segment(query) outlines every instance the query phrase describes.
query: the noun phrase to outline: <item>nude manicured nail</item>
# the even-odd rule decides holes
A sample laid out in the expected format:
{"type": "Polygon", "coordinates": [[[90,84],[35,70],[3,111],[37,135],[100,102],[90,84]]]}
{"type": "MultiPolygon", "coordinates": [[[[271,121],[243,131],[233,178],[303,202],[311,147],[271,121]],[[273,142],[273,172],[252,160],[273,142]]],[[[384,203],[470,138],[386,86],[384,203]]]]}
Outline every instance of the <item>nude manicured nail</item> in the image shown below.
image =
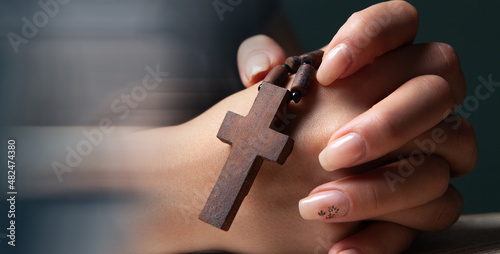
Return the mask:
{"type": "Polygon", "coordinates": [[[270,67],[270,58],[264,53],[260,53],[253,55],[247,60],[245,68],[245,74],[247,78],[248,81],[252,81],[252,80],[256,75],[269,69],[270,67]]]}
{"type": "Polygon", "coordinates": [[[359,254],[362,252],[357,251],[359,250],[351,249],[347,249],[349,250],[344,250],[338,253],[339,254],[359,254]]]}
{"type": "Polygon", "coordinates": [[[339,138],[327,146],[319,155],[319,159],[320,163],[324,169],[330,171],[341,168],[351,166],[355,162],[361,159],[365,154],[365,143],[363,139],[359,134],[355,133],[349,133],[339,138]]]}
{"type": "Polygon", "coordinates": [[[299,201],[299,210],[302,217],[307,220],[325,220],[342,217],[347,213],[349,209],[350,203],[347,197],[341,191],[334,190],[330,191],[326,191],[314,194],[299,201]]]}
{"type": "Polygon", "coordinates": [[[352,59],[352,54],[349,48],[345,44],[341,43],[336,46],[331,50],[327,54],[323,59],[322,63],[319,68],[317,72],[317,81],[323,85],[329,85],[341,76],[347,69],[351,65],[352,59]]]}

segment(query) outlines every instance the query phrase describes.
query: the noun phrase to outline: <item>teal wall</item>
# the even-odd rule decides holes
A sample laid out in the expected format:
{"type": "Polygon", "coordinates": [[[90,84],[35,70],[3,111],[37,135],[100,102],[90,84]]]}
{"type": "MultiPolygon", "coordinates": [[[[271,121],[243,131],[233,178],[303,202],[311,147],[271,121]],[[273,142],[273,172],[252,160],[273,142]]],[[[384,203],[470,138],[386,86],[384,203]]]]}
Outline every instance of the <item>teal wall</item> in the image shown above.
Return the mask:
{"type": "MultiPolygon", "coordinates": [[[[420,14],[420,27],[415,43],[436,41],[445,42],[453,46],[459,55],[466,79],[468,95],[473,97],[475,88],[480,84],[478,76],[486,78],[491,74],[493,81],[500,82],[500,49],[500,1],[431,1],[416,0],[410,1],[418,10],[420,14]]],[[[453,184],[459,188],[465,199],[464,213],[471,213],[500,212],[500,168],[496,159],[500,158],[500,86],[486,100],[479,100],[478,107],[466,118],[474,125],[479,145],[479,160],[475,169],[472,173],[464,177],[453,180],[453,184]]],[[[318,48],[328,43],[338,29],[353,12],[363,9],[380,1],[302,1],[295,0],[291,1],[282,1],[283,6],[298,37],[305,51],[318,48]]]]}

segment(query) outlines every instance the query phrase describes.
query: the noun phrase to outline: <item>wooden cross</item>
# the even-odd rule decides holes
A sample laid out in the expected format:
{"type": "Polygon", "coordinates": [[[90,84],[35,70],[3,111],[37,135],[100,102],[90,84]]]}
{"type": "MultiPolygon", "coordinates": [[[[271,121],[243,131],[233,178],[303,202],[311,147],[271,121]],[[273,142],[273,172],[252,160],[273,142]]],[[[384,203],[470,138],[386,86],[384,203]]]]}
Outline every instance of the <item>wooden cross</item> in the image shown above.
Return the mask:
{"type": "Polygon", "coordinates": [[[262,164],[264,159],[283,164],[292,150],[294,141],[291,137],[276,131],[275,117],[278,112],[283,112],[290,94],[288,90],[272,84],[264,82],[247,116],[243,117],[233,112],[228,111],[218,132],[217,137],[224,142],[232,145],[229,156],[211,193],[198,219],[224,230],[228,230],[244,198],[248,193],[262,164]]]}

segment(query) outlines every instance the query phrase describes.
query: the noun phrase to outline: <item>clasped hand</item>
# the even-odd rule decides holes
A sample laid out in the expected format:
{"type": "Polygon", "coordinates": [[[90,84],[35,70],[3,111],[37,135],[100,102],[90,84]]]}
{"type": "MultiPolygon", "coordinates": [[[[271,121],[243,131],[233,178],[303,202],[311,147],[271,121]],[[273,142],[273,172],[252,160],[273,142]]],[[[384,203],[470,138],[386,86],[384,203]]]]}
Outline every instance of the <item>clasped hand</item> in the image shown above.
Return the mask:
{"type": "MultiPolygon", "coordinates": [[[[318,184],[299,203],[300,214],[305,219],[333,223],[371,220],[361,230],[333,245],[329,252],[334,253],[350,249],[358,253],[397,253],[407,248],[419,230],[436,231],[446,229],[456,221],[461,212],[463,202],[459,193],[449,182],[450,178],[465,175],[473,169],[477,159],[477,145],[473,129],[465,119],[450,114],[464,99],[466,86],[458,58],[452,47],[443,43],[412,44],[418,28],[418,12],[407,2],[392,1],[375,5],[352,15],[324,49],[323,61],[317,73],[317,80],[321,85],[293,111],[298,115],[297,124],[293,126],[292,135],[297,141],[291,157],[285,166],[294,168],[278,169],[280,173],[265,173],[273,176],[272,185],[281,185],[288,190],[284,195],[297,192],[300,187],[318,184]],[[320,170],[332,171],[328,175],[320,170]]],[[[247,87],[253,86],[274,66],[284,62],[286,54],[278,44],[268,37],[261,35],[248,38],[239,48],[238,64],[242,81],[247,87]]],[[[254,188],[270,188],[260,185],[254,188]]]]}

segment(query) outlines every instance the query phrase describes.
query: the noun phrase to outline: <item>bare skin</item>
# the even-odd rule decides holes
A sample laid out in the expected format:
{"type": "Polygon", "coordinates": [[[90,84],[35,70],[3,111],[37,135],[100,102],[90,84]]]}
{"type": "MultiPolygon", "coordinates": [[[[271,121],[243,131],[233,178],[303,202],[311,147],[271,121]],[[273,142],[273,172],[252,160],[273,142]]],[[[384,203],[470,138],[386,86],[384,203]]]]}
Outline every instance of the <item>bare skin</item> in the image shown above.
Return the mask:
{"type": "MultiPolygon", "coordinates": [[[[217,131],[228,109],[245,116],[257,94],[256,83],[275,65],[282,62],[286,54],[273,40],[262,36],[251,38],[242,44],[237,58],[243,82],[248,88],[225,99],[198,117],[184,124],[141,132],[125,138],[116,156],[107,159],[111,160],[110,169],[120,169],[121,188],[139,193],[140,205],[131,211],[130,221],[134,243],[130,252],[173,253],[206,250],[222,250],[244,253],[337,253],[351,248],[358,253],[399,253],[409,246],[419,230],[434,231],[445,229],[454,223],[461,212],[462,202],[460,195],[449,183],[450,177],[462,175],[471,171],[477,158],[477,146],[473,130],[466,120],[448,116],[453,106],[461,102],[465,93],[465,86],[459,62],[452,48],[442,43],[410,45],[418,28],[415,9],[405,2],[390,2],[402,8],[387,27],[392,28],[411,27],[400,37],[382,36],[366,46],[367,58],[354,57],[349,68],[335,77],[318,73],[318,79],[323,85],[316,84],[310,93],[297,105],[290,105],[290,113],[296,116],[284,131],[295,139],[295,148],[284,166],[268,163],[264,163],[229,232],[223,232],[202,222],[197,219],[231,148],[216,138],[217,131]],[[348,200],[346,207],[340,207],[346,214],[340,218],[305,220],[300,217],[305,208],[297,206],[301,199],[333,190],[342,192],[348,200]],[[360,135],[364,143],[363,157],[354,162],[339,164],[319,155],[323,150],[345,134],[354,132],[360,135]],[[401,176],[400,165],[413,159],[413,150],[425,154],[423,163],[413,164],[415,171],[402,177],[404,181],[387,182],[386,172],[401,176]],[[257,75],[247,75],[247,60],[257,51],[267,54],[271,63],[257,75]],[[421,148],[415,141],[435,140],[435,128],[440,128],[447,137],[430,151],[421,148]],[[385,43],[386,38],[395,42],[385,43]]],[[[325,49],[326,56],[339,42],[359,35],[356,31],[365,31],[362,26],[354,26],[348,21],[346,25],[325,49]]],[[[385,2],[353,15],[355,21],[361,17],[367,24],[381,12],[372,8],[395,8],[385,2]]]]}
{"type": "MultiPolygon", "coordinates": [[[[346,106],[363,110],[364,106],[374,103],[372,107],[330,134],[328,143],[318,157],[322,167],[329,171],[346,171],[342,168],[361,169],[372,167],[371,173],[361,177],[350,177],[326,183],[315,188],[300,206],[303,217],[310,219],[310,215],[317,207],[306,205],[307,201],[334,191],[341,191],[349,197],[352,210],[343,218],[329,219],[324,222],[354,221],[361,219],[377,220],[365,229],[333,245],[329,253],[351,250],[355,253],[398,253],[406,248],[416,230],[437,231],[447,228],[455,221],[462,208],[461,196],[454,187],[445,182],[450,177],[464,176],[473,169],[477,160],[477,144],[473,129],[465,119],[448,114],[461,103],[465,95],[465,82],[457,55],[451,46],[442,43],[412,44],[418,28],[418,13],[414,7],[403,1],[391,1],[374,5],[352,15],[326,46],[323,61],[317,73],[317,79],[322,85],[338,87],[339,92],[350,98],[346,106]],[[382,173],[397,169],[394,174],[398,179],[385,176],[385,182],[376,180],[382,173]],[[426,175],[413,186],[406,181],[407,176],[416,177],[426,175]],[[401,161],[394,164],[394,157],[401,161]],[[436,178],[427,178],[436,173],[436,178]],[[387,189],[389,181],[393,187],[387,189]]],[[[249,38],[243,42],[238,53],[238,64],[242,81],[249,88],[275,65],[283,61],[286,55],[279,45],[268,37],[260,35],[249,38]],[[257,62],[252,58],[256,53],[266,56],[269,68],[249,68],[257,62]],[[261,70],[250,74],[248,70],[261,70]]]]}
{"type": "MultiPolygon", "coordinates": [[[[259,253],[310,252],[317,248],[326,251],[320,244],[324,242],[331,244],[347,236],[357,228],[357,223],[328,224],[301,219],[297,206],[298,201],[305,196],[317,185],[340,177],[323,170],[316,158],[325,142],[323,138],[330,133],[325,130],[336,127],[320,123],[318,118],[328,110],[340,112],[336,114],[339,125],[348,120],[351,114],[342,114],[342,110],[334,100],[323,100],[324,96],[330,97],[332,93],[313,92],[290,112],[300,120],[289,126],[288,131],[296,141],[294,150],[283,166],[267,162],[264,163],[229,232],[224,232],[198,220],[197,218],[215,182],[231,147],[221,142],[215,136],[227,110],[246,115],[258,91],[255,86],[227,98],[200,116],[182,125],[143,132],[132,137],[130,147],[140,148],[130,151],[134,158],[142,158],[127,165],[132,169],[141,164],[148,166],[144,169],[148,172],[146,181],[153,182],[147,189],[148,197],[162,197],[141,207],[141,211],[148,211],[140,225],[143,232],[145,248],[153,252],[165,251],[172,253],[212,249],[259,253]],[[323,110],[313,109],[319,105],[314,101],[323,101],[328,103],[320,106],[323,110]],[[147,161],[155,161],[152,165],[147,161]],[[137,146],[139,142],[144,145],[137,146]]],[[[317,87],[322,90],[335,90],[324,88],[317,87]]]]}
{"type": "MultiPolygon", "coordinates": [[[[386,171],[398,173],[397,157],[417,148],[411,141],[397,150],[368,165],[329,172],[324,170],[317,158],[333,133],[369,109],[398,87],[398,81],[390,82],[394,77],[380,74],[389,70],[395,56],[389,54],[371,66],[339,82],[334,86],[317,86],[297,105],[291,105],[291,113],[298,116],[286,130],[296,141],[294,150],[283,166],[265,162],[250,192],[243,204],[230,231],[226,233],[199,221],[197,217],[213,186],[231,147],[217,140],[216,134],[226,112],[230,110],[242,115],[246,115],[257,93],[257,87],[253,86],[227,98],[200,116],[182,125],[143,132],[132,137],[129,147],[139,149],[129,151],[131,160],[127,164],[133,172],[143,167],[141,183],[148,182],[148,187],[139,187],[140,191],[146,193],[149,201],[140,207],[144,220],[139,220],[138,235],[143,237],[144,250],[173,253],[200,250],[220,249],[237,252],[272,253],[327,251],[323,244],[344,243],[343,239],[358,229],[358,221],[365,219],[375,219],[386,222],[374,223],[359,233],[348,239],[352,242],[362,236],[374,237],[367,232],[373,232],[377,228],[386,230],[399,244],[391,246],[387,237],[372,243],[380,248],[389,248],[394,252],[400,252],[410,244],[417,232],[409,227],[425,230],[439,230],[452,224],[460,213],[462,204],[457,191],[449,186],[450,169],[447,162],[437,156],[429,156],[403,184],[397,185],[397,192],[390,192],[384,177],[386,171]],[[300,219],[297,203],[311,192],[320,192],[326,189],[342,190],[349,198],[351,203],[346,216],[329,222],[351,222],[347,223],[326,223],[300,219]],[[436,220],[434,213],[445,214],[436,220]],[[355,173],[362,173],[354,176],[345,177],[355,173]],[[391,84],[383,88],[382,84],[391,84]]],[[[467,132],[468,125],[463,124],[460,130],[454,130],[450,127],[454,122],[440,124],[450,137],[440,147],[454,146],[459,135],[467,132]]],[[[411,48],[402,48],[401,52],[407,55],[413,49],[415,54],[435,54],[436,47],[429,44],[411,48]]],[[[429,93],[428,98],[442,98],[450,90],[442,89],[440,94],[429,93]]],[[[425,131],[418,138],[422,139],[430,137],[431,133],[425,131]]],[[[420,84],[411,82],[405,85],[411,88],[420,84]]],[[[470,143],[461,144],[466,148],[470,143]]]]}

